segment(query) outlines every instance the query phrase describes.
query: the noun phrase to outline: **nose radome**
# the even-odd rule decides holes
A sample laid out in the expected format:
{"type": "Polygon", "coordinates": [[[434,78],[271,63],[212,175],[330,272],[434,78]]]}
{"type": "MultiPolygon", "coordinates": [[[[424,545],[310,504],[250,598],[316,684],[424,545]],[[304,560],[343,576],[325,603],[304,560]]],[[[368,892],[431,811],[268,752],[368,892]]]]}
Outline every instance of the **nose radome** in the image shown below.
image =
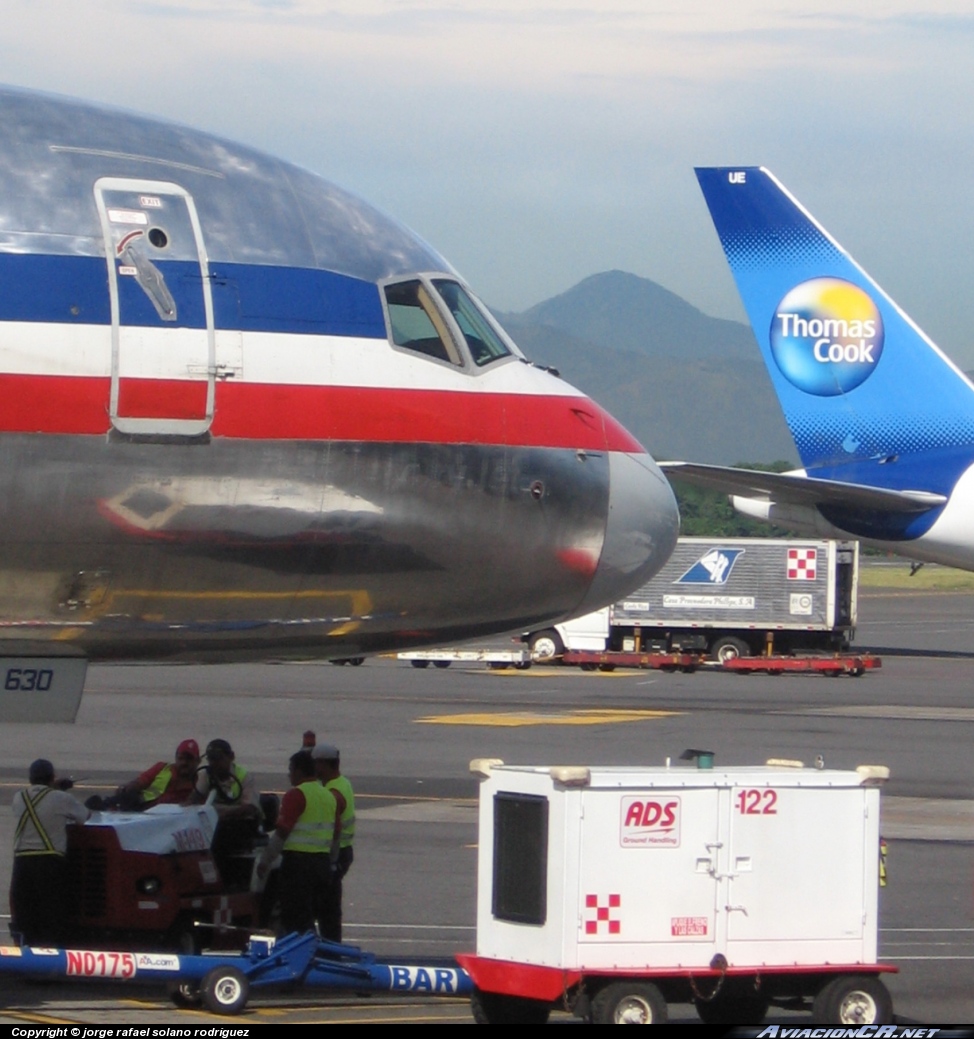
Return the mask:
{"type": "Polygon", "coordinates": [[[610,453],[610,481],[608,514],[602,550],[593,580],[586,595],[573,614],[581,616],[618,600],[647,582],[666,562],[675,546],[679,530],[679,512],[670,484],[649,455],[614,451],[610,453]]]}

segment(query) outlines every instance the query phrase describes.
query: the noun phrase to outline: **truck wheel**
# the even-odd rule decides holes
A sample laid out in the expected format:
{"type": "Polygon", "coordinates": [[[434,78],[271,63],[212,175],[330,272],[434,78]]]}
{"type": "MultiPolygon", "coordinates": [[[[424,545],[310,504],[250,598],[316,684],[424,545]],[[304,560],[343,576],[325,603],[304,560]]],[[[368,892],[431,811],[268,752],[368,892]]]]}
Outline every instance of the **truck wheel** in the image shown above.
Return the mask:
{"type": "Polygon", "coordinates": [[[730,636],[717,639],[711,647],[711,657],[721,663],[743,657],[750,656],[750,647],[743,640],[730,636]]]}
{"type": "Polygon", "coordinates": [[[204,977],[201,986],[201,993],[204,1006],[213,1013],[232,1015],[240,1013],[246,1004],[249,994],[249,984],[245,975],[234,966],[222,966],[213,969],[204,977]]]}
{"type": "Polygon", "coordinates": [[[451,662],[448,660],[437,660],[433,662],[434,667],[440,669],[445,669],[450,667],[451,662]]]}
{"type": "Polygon", "coordinates": [[[564,652],[564,644],[557,631],[553,629],[546,629],[531,635],[529,645],[533,659],[540,663],[551,663],[564,652]]]}
{"type": "Polygon", "coordinates": [[[700,1020],[708,1024],[734,1024],[745,1025],[762,1023],[771,1002],[763,992],[755,990],[751,982],[721,991],[713,1000],[694,999],[694,1003],[700,1020]]]}
{"type": "Polygon", "coordinates": [[[518,1024],[543,1025],[547,1023],[550,1012],[550,1005],[543,1001],[497,993],[485,992],[475,988],[471,998],[471,1009],[475,1022],[479,1024],[518,1024]]]}
{"type": "Polygon", "coordinates": [[[599,990],[592,1000],[592,1021],[596,1024],[655,1024],[666,1023],[668,1016],[666,1002],[657,986],[648,982],[632,981],[611,983],[599,990]]]}
{"type": "Polygon", "coordinates": [[[852,975],[835,978],[821,989],[814,999],[812,1012],[815,1023],[845,1025],[890,1024],[893,1018],[892,999],[886,987],[877,977],[869,975],[856,976],[852,975]]]}
{"type": "Polygon", "coordinates": [[[411,660],[410,662],[412,667],[420,669],[424,669],[428,667],[430,661],[426,660],[417,659],[419,660],[411,660]]]}

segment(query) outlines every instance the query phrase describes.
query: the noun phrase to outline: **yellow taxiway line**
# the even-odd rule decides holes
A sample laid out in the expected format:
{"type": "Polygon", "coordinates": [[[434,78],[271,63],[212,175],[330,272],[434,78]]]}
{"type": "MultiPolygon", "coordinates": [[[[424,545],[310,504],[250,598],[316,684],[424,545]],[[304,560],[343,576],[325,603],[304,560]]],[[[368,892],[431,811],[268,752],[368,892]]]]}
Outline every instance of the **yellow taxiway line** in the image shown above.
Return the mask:
{"type": "Polygon", "coordinates": [[[617,724],[635,721],[649,721],[678,715],[684,712],[652,710],[583,709],[567,711],[526,711],[489,713],[483,712],[426,716],[414,719],[415,723],[424,724],[499,727],[514,727],[552,725],[575,726],[617,724]]]}

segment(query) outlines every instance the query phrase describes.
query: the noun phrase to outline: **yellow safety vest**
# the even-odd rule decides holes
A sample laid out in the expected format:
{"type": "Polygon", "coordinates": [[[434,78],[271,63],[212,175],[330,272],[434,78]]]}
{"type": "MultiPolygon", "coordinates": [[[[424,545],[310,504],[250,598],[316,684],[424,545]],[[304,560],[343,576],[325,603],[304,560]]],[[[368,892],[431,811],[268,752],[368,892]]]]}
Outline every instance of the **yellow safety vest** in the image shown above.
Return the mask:
{"type": "Polygon", "coordinates": [[[339,844],[340,848],[350,848],[353,844],[355,833],[355,802],[353,789],[351,783],[343,774],[329,781],[324,785],[326,789],[336,789],[345,799],[345,808],[341,815],[341,830],[339,844]]]}
{"type": "Polygon", "coordinates": [[[291,831],[284,844],[284,851],[329,855],[332,847],[337,807],[336,799],[318,781],[310,780],[298,785],[305,798],[305,809],[291,831]]]}
{"type": "Polygon", "coordinates": [[[172,776],[172,766],[166,765],[156,776],[148,787],[141,792],[141,798],[143,802],[148,802],[155,801],[165,793],[172,776]]]}

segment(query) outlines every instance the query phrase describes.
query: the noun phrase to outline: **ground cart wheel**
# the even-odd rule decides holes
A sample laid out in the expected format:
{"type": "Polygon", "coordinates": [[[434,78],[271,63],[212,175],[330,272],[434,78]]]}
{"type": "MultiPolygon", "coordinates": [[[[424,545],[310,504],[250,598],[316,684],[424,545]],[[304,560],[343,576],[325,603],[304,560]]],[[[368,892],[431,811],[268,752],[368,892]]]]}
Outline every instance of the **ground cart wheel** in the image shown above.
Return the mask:
{"type": "Polygon", "coordinates": [[[711,656],[721,663],[750,655],[750,649],[746,642],[736,637],[728,636],[716,640],[711,647],[711,656]]]}
{"type": "Polygon", "coordinates": [[[812,1013],[814,1021],[821,1024],[856,1025],[887,1024],[892,1022],[893,1015],[891,995],[879,978],[869,975],[836,977],[821,989],[814,1000],[812,1013]]]}
{"type": "Polygon", "coordinates": [[[199,1008],[203,1001],[199,983],[196,980],[171,984],[168,991],[170,999],[174,1006],[183,1009],[199,1008]]]}
{"type": "Polygon", "coordinates": [[[449,668],[451,662],[448,660],[437,660],[432,663],[435,668],[444,669],[449,668]]]}
{"type": "Polygon", "coordinates": [[[658,988],[650,982],[627,981],[608,984],[595,995],[591,1004],[593,1024],[653,1024],[666,1023],[668,1016],[666,1002],[658,988]]]}
{"type": "Polygon", "coordinates": [[[694,1002],[698,1015],[703,1022],[709,1024],[736,1024],[745,1025],[761,1023],[766,1015],[770,1002],[765,994],[754,989],[752,982],[748,981],[743,984],[731,985],[725,981],[725,986],[713,1000],[697,998],[694,1002]]]}
{"type": "Polygon", "coordinates": [[[528,998],[488,992],[475,989],[471,997],[471,1009],[475,1022],[479,1024],[518,1024],[541,1025],[546,1024],[550,1013],[550,1005],[545,1002],[528,998]]]}
{"type": "Polygon", "coordinates": [[[529,645],[533,659],[540,663],[551,663],[564,652],[564,645],[557,631],[553,629],[546,629],[532,635],[529,641],[529,645]]]}
{"type": "Polygon", "coordinates": [[[422,669],[427,668],[429,664],[428,660],[417,659],[410,661],[411,665],[415,668],[422,669]]]}
{"type": "Polygon", "coordinates": [[[249,993],[249,984],[245,975],[234,966],[223,966],[212,969],[204,978],[201,985],[201,993],[204,1006],[212,1012],[227,1015],[237,1014],[245,1007],[249,993]]]}

